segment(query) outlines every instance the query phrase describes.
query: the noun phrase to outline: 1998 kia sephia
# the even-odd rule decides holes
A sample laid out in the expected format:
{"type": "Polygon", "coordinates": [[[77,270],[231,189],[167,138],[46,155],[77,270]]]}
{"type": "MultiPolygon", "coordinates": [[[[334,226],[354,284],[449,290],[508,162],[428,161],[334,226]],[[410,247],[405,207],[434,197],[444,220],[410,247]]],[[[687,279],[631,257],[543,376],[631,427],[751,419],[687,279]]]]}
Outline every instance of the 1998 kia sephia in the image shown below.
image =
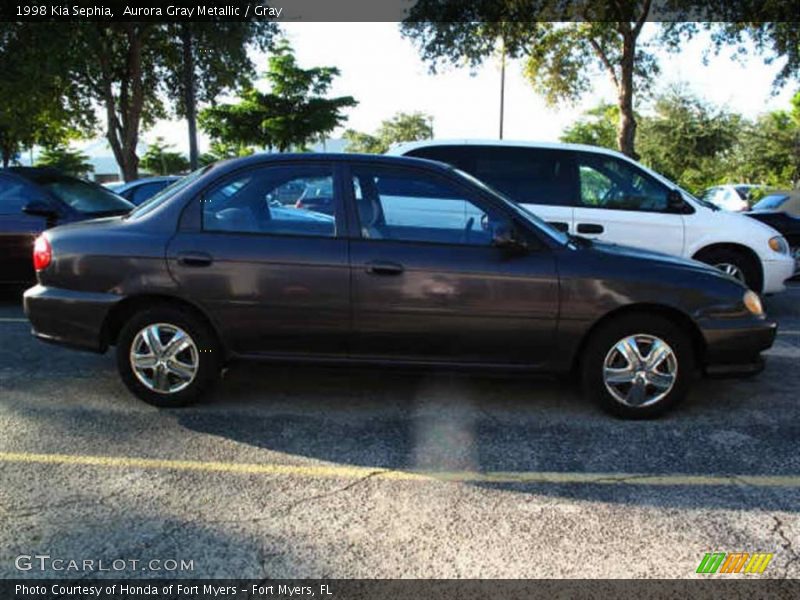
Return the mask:
{"type": "Polygon", "coordinates": [[[587,393],[613,414],[633,418],[655,417],[684,397],[695,373],[756,373],[761,367],[760,352],[772,345],[777,326],[765,318],[758,296],[736,280],[702,263],[564,235],[470,176],[441,163],[408,158],[326,154],[257,156],[216,164],[184,178],[127,215],[58,227],[38,237],[33,255],[39,284],[25,292],[24,304],[35,335],[44,340],[100,352],[114,345],[121,378],[136,396],[159,407],[183,406],[195,400],[215,382],[224,363],[234,359],[486,368],[555,373],[580,372],[587,393]],[[331,195],[314,203],[297,202],[309,193],[331,195]]]}

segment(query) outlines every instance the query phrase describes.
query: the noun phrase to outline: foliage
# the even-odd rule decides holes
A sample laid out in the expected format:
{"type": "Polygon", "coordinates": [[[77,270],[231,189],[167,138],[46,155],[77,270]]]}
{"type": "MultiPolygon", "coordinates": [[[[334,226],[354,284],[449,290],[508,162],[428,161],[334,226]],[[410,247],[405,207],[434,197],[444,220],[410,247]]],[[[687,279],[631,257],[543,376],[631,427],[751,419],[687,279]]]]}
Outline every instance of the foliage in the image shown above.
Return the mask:
{"type": "Polygon", "coordinates": [[[330,98],[326,97],[335,77],[339,75],[339,70],[333,67],[318,67],[303,69],[297,65],[294,53],[288,42],[283,40],[269,58],[269,68],[265,75],[271,91],[264,93],[253,87],[246,88],[240,95],[239,103],[209,107],[201,112],[199,120],[201,128],[214,139],[225,143],[263,147],[285,151],[292,149],[304,149],[308,143],[322,139],[347,119],[342,111],[358,103],[350,96],[330,98]]]}
{"type": "Polygon", "coordinates": [[[602,103],[597,106],[586,111],[583,117],[567,128],[561,136],[561,141],[569,143],[587,144],[612,149],[617,148],[616,134],[619,118],[619,110],[614,104],[602,103]]]}
{"type": "Polygon", "coordinates": [[[640,146],[643,162],[658,172],[692,190],[698,191],[712,185],[722,183],[725,175],[720,168],[721,163],[737,142],[741,127],[741,117],[713,107],[682,89],[674,88],[657,98],[653,106],[654,114],[643,120],[640,146]]]}
{"type": "Polygon", "coordinates": [[[406,142],[433,138],[432,117],[420,112],[407,113],[399,112],[389,119],[383,121],[375,134],[368,134],[349,129],[344,132],[344,137],[348,142],[346,152],[375,153],[380,154],[385,153],[394,143],[406,142]]]}
{"type": "Polygon", "coordinates": [[[66,144],[45,147],[36,159],[36,166],[45,166],[55,168],[64,173],[78,177],[85,177],[94,170],[94,166],[90,164],[88,155],[79,151],[71,149],[66,144]]]}
{"type": "Polygon", "coordinates": [[[230,144],[212,140],[209,151],[199,156],[199,164],[204,166],[218,161],[223,160],[252,155],[254,150],[243,145],[230,144]]]}
{"type": "MultiPolygon", "coordinates": [[[[641,117],[640,143],[641,161],[691,191],[698,193],[711,186],[726,183],[750,183],[783,188],[796,187],[800,181],[800,91],[793,97],[790,111],[779,110],[760,115],[754,122],[713,106],[679,88],[675,88],[656,98],[651,113],[641,117]]],[[[608,147],[608,132],[614,128],[615,115],[608,105],[601,104],[564,132],[562,141],[586,143],[608,147]]]]}
{"type": "Polygon", "coordinates": [[[184,172],[189,168],[189,162],[183,154],[170,149],[174,147],[166,143],[162,137],[158,137],[155,142],[150,144],[142,158],[141,163],[141,167],[148,172],[152,174],[164,175],[177,174],[184,172]]]}
{"type": "Polygon", "coordinates": [[[525,57],[525,76],[550,104],[574,102],[590,90],[592,77],[598,72],[606,72],[618,92],[619,119],[617,145],[622,152],[634,157],[636,124],[633,101],[634,93],[646,90],[658,72],[658,65],[653,54],[638,40],[650,11],[651,2],[621,1],[612,10],[602,4],[581,0],[566,4],[557,0],[542,0],[535,2],[496,3],[488,0],[475,3],[463,3],[456,0],[419,0],[402,26],[402,33],[416,42],[423,58],[435,69],[442,63],[478,65],[500,48],[510,57],[525,57]],[[541,17],[548,14],[552,17],[558,15],[561,22],[551,22],[541,17]]]}
{"type": "Polygon", "coordinates": [[[61,48],[66,41],[63,32],[57,31],[51,34],[29,24],[13,23],[0,23],[0,99],[0,152],[2,156],[2,166],[8,166],[9,162],[23,150],[37,144],[57,145],[92,131],[95,116],[80,100],[74,89],[63,75],[65,58],[61,48]]]}

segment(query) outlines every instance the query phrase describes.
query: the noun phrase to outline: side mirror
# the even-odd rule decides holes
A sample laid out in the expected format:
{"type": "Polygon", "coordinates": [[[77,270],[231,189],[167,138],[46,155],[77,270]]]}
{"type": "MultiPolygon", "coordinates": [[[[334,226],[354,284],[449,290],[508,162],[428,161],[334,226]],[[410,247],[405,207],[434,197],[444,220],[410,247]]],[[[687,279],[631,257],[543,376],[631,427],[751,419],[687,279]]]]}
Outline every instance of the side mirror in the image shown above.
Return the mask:
{"type": "Polygon", "coordinates": [[[677,189],[673,189],[668,192],[667,201],[667,207],[670,212],[674,212],[681,213],[685,212],[687,206],[681,193],[677,189]]]}
{"type": "Polygon", "coordinates": [[[33,200],[24,205],[22,209],[22,212],[29,215],[43,217],[50,219],[51,218],[55,218],[58,214],[54,207],[48,202],[42,199],[33,200]]]}
{"type": "Polygon", "coordinates": [[[510,222],[502,222],[494,225],[492,239],[492,246],[505,250],[515,252],[524,252],[527,248],[527,244],[521,239],[513,226],[510,222]]]}

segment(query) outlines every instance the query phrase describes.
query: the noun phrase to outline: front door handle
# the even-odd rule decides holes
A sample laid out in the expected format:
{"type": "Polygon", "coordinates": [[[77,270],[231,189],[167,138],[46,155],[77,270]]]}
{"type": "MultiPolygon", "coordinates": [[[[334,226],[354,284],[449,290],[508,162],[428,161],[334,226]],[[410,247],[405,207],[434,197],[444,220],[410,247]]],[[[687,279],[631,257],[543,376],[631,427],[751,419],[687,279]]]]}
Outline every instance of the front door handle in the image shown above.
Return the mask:
{"type": "Polygon", "coordinates": [[[398,275],[402,274],[404,270],[403,266],[397,263],[386,261],[371,261],[366,264],[366,272],[370,274],[381,275],[398,275]]]}
{"type": "Polygon", "coordinates": [[[556,229],[562,232],[566,232],[570,229],[568,223],[564,222],[554,221],[550,221],[547,223],[556,229]]]}
{"type": "Polygon", "coordinates": [[[596,234],[600,234],[604,232],[604,228],[602,225],[593,223],[581,223],[577,225],[577,233],[596,234]]]}
{"type": "Polygon", "coordinates": [[[211,255],[203,252],[185,252],[178,254],[177,259],[178,263],[184,266],[195,267],[201,267],[210,266],[213,262],[211,255]]]}

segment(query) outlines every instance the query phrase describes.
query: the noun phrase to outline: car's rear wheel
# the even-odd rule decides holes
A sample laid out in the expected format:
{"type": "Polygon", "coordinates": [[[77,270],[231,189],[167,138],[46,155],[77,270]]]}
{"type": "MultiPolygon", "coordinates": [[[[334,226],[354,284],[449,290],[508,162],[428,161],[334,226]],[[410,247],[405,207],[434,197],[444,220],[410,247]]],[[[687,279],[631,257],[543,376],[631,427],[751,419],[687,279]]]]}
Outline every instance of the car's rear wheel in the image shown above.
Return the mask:
{"type": "Polygon", "coordinates": [[[600,406],[612,414],[628,419],[644,419],[659,416],[686,397],[694,371],[694,354],[690,337],[682,327],[659,315],[637,314],[616,318],[600,326],[587,343],[582,359],[582,376],[585,392],[596,400],[600,406]]]}
{"type": "Polygon", "coordinates": [[[762,279],[758,263],[753,257],[742,251],[726,248],[713,248],[701,252],[695,257],[700,261],[711,265],[742,282],[754,291],[760,293],[762,289],[762,279]]]}
{"type": "Polygon", "coordinates": [[[137,312],[125,323],[118,338],[116,353],[118,369],[125,385],[140,399],[159,407],[180,407],[193,403],[214,384],[219,375],[220,368],[219,351],[215,336],[208,325],[201,320],[183,311],[168,306],[157,306],[137,312]]]}

